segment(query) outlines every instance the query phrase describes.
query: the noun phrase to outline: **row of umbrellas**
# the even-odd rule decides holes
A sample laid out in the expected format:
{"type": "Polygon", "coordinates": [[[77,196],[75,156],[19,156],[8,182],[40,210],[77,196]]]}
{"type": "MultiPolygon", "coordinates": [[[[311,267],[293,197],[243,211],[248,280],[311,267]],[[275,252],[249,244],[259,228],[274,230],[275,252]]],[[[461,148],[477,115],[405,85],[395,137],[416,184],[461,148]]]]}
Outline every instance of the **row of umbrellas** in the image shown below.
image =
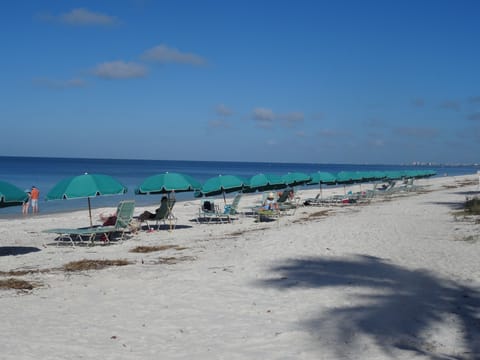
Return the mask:
{"type": "MultiPolygon", "coordinates": [[[[376,171],[362,172],[350,172],[344,171],[335,175],[327,172],[317,172],[309,175],[301,172],[292,172],[282,176],[271,174],[257,174],[246,180],[234,175],[220,175],[209,179],[202,184],[189,175],[177,173],[168,173],[159,174],[146,178],[135,191],[136,194],[169,194],[173,192],[182,192],[195,191],[195,197],[223,195],[225,201],[225,194],[238,191],[249,192],[275,190],[302,185],[327,184],[341,184],[402,179],[403,178],[420,178],[432,176],[437,173],[429,170],[410,170],[406,171],[394,171],[380,172],[376,171]]],[[[98,196],[126,194],[127,190],[125,186],[111,176],[100,174],[85,174],[63,179],[48,192],[46,200],[72,199],[79,198],[87,198],[89,211],[90,223],[92,223],[90,198],[98,196]]],[[[0,180],[0,207],[20,205],[28,198],[27,194],[15,186],[0,180]]]]}

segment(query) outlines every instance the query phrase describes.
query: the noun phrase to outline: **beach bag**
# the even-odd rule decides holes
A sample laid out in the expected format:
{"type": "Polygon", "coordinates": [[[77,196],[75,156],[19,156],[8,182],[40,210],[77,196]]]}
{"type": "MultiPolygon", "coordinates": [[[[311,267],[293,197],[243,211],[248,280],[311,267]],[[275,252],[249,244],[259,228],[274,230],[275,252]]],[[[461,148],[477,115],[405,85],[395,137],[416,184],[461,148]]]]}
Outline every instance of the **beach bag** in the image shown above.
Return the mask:
{"type": "Polygon", "coordinates": [[[203,206],[204,210],[208,211],[212,211],[213,210],[212,207],[212,203],[209,201],[205,201],[203,204],[203,206]]]}

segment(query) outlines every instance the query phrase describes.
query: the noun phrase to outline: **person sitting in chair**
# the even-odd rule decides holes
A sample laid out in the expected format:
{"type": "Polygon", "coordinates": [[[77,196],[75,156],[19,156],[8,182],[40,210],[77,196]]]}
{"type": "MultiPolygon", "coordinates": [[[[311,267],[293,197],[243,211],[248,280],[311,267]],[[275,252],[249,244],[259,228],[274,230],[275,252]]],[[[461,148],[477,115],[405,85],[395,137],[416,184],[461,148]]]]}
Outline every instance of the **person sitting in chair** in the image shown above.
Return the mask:
{"type": "Polygon", "coordinates": [[[141,222],[151,219],[155,219],[157,214],[160,210],[162,206],[162,204],[168,200],[167,196],[163,196],[161,200],[161,203],[160,207],[155,210],[155,213],[152,213],[148,211],[144,211],[138,218],[141,222]]]}
{"type": "Polygon", "coordinates": [[[275,200],[274,193],[272,192],[270,192],[264,202],[263,207],[266,210],[274,210],[278,209],[278,205],[275,200]]]}

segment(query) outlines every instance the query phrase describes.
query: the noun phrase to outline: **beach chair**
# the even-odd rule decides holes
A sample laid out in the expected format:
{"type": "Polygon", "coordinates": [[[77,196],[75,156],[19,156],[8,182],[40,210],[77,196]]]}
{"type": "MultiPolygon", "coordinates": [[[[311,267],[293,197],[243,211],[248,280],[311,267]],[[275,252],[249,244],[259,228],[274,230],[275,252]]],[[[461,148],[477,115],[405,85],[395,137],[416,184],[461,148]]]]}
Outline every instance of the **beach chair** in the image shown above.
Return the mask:
{"type": "Polygon", "coordinates": [[[222,213],[217,205],[215,205],[213,200],[202,200],[197,219],[197,223],[218,223],[231,222],[230,214],[224,212],[222,213]]]}
{"type": "Polygon", "coordinates": [[[286,189],[286,190],[282,192],[276,201],[278,205],[279,210],[285,212],[285,214],[293,215],[296,211],[298,204],[297,202],[292,201],[291,196],[290,196],[293,191],[292,189],[286,189]]]}
{"type": "Polygon", "coordinates": [[[74,247],[74,239],[81,241],[86,237],[92,245],[97,235],[103,236],[103,242],[110,242],[110,236],[114,233],[120,233],[120,240],[123,240],[125,233],[130,232],[130,224],[133,218],[133,215],[135,204],[133,200],[120,201],[117,210],[117,218],[114,226],[99,226],[80,228],[58,228],[45,230],[42,232],[57,234],[59,239],[64,238],[69,240],[74,247]]]}
{"type": "Polygon", "coordinates": [[[227,214],[232,215],[236,215],[239,213],[238,209],[239,203],[243,195],[244,194],[238,193],[234,198],[231,204],[230,205],[226,205],[225,208],[224,213],[227,214]]]}
{"type": "Polygon", "coordinates": [[[163,222],[165,225],[167,220],[170,222],[172,227],[175,228],[177,219],[173,214],[173,208],[176,202],[176,199],[169,199],[166,201],[162,201],[160,206],[155,212],[155,217],[141,220],[140,223],[144,222],[147,226],[150,231],[151,229],[150,222],[155,222],[155,226],[158,230],[159,222],[163,222]]]}
{"type": "Polygon", "coordinates": [[[306,198],[304,201],[304,205],[311,206],[322,204],[321,203],[320,193],[319,193],[313,198],[306,198]]]}
{"type": "Polygon", "coordinates": [[[258,208],[254,209],[254,214],[257,218],[257,222],[272,221],[277,220],[279,219],[281,215],[281,211],[278,209],[266,209],[263,207],[258,208]]]}

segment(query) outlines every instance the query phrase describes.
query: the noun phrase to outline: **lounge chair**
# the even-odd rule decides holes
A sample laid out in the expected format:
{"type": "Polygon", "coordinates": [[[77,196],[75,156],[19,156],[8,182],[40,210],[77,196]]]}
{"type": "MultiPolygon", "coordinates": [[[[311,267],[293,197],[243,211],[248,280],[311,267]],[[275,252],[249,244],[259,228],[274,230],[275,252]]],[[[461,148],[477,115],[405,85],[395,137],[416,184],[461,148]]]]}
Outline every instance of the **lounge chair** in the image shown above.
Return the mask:
{"type": "Polygon", "coordinates": [[[224,213],[227,214],[232,215],[236,215],[239,213],[238,209],[239,203],[243,195],[244,194],[238,193],[234,198],[231,205],[226,205],[225,208],[224,213]]]}
{"type": "Polygon", "coordinates": [[[172,210],[176,202],[175,199],[169,199],[165,201],[162,201],[160,206],[155,212],[155,216],[150,218],[145,218],[139,219],[140,224],[145,223],[150,231],[151,227],[149,222],[154,222],[157,230],[159,226],[159,222],[163,222],[165,225],[167,220],[171,222],[173,228],[175,228],[177,219],[173,214],[172,210]]]}
{"type": "Polygon", "coordinates": [[[266,221],[270,221],[279,219],[281,215],[281,211],[278,209],[265,209],[264,207],[260,207],[253,210],[254,214],[256,217],[258,222],[266,221]]]}
{"type": "Polygon", "coordinates": [[[276,202],[277,202],[279,210],[287,213],[293,215],[295,212],[298,206],[298,204],[291,199],[291,194],[293,194],[293,190],[291,189],[286,189],[278,198],[276,202]]]}
{"type": "Polygon", "coordinates": [[[45,233],[53,233],[58,235],[58,238],[65,238],[69,240],[74,247],[74,239],[82,241],[85,236],[92,243],[93,243],[97,235],[102,235],[104,242],[109,242],[111,234],[116,233],[120,233],[120,240],[123,240],[125,233],[130,232],[130,224],[133,218],[133,214],[135,206],[135,202],[132,200],[120,201],[117,210],[117,218],[114,226],[98,226],[82,228],[59,228],[44,230],[45,233]]]}
{"type": "Polygon", "coordinates": [[[230,213],[220,212],[220,211],[217,205],[215,205],[213,200],[202,200],[197,220],[198,223],[204,222],[207,223],[218,222],[222,223],[227,222],[231,222],[230,213]]]}

